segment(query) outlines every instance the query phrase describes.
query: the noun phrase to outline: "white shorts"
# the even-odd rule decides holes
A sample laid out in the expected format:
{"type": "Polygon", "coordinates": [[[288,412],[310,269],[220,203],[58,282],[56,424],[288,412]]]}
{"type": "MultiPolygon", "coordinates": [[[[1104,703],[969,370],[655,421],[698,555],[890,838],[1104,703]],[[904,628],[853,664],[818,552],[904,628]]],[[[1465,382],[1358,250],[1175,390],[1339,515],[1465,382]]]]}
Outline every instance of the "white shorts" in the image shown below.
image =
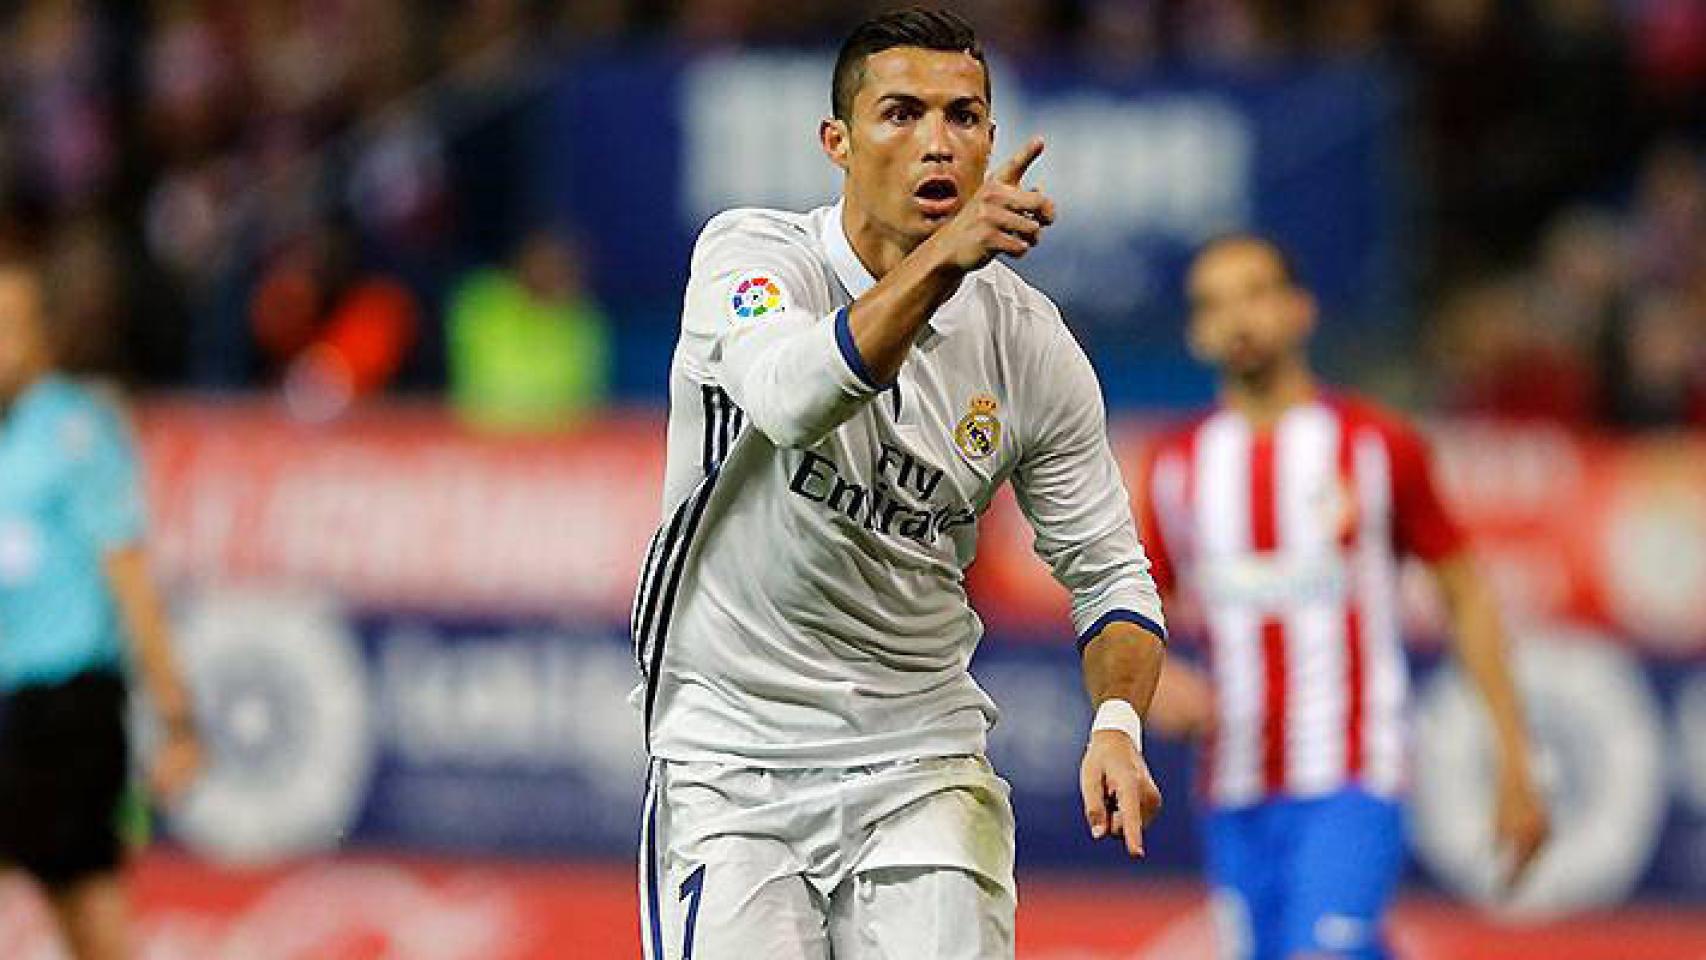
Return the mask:
{"type": "Polygon", "coordinates": [[[1016,890],[1013,877],[1014,825],[1008,786],[981,757],[945,757],[836,769],[774,770],[713,764],[653,761],[640,852],[641,926],[646,960],[982,960],[1013,957],[1016,890]]]}

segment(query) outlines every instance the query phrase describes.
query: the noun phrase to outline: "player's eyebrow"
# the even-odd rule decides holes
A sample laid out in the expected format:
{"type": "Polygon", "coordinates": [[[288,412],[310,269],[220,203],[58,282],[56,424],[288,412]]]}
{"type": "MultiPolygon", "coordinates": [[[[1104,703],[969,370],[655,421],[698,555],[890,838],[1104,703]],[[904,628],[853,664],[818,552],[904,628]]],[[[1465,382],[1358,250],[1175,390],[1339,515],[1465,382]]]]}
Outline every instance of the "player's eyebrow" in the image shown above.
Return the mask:
{"type": "Polygon", "coordinates": [[[921,97],[902,92],[890,92],[879,95],[876,102],[880,105],[887,103],[906,106],[923,107],[926,103],[921,97]]]}
{"type": "MultiPolygon", "coordinates": [[[[876,100],[879,105],[887,103],[923,108],[929,106],[926,100],[914,94],[898,91],[881,94],[876,100]]],[[[987,109],[987,103],[981,95],[966,95],[954,99],[948,105],[950,109],[955,108],[977,107],[987,109]]]]}

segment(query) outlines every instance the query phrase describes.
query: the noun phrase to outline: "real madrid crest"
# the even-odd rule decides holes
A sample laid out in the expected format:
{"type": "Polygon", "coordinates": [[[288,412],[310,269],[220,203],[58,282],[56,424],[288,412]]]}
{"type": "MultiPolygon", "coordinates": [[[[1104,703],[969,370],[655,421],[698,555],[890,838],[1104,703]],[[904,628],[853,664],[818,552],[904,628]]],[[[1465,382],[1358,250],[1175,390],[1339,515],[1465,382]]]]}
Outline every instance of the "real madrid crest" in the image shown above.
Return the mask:
{"type": "Polygon", "coordinates": [[[1000,445],[1002,425],[997,416],[998,402],[989,394],[979,394],[972,399],[969,412],[957,423],[954,435],[955,443],[966,457],[972,460],[981,460],[996,452],[1000,445]]]}

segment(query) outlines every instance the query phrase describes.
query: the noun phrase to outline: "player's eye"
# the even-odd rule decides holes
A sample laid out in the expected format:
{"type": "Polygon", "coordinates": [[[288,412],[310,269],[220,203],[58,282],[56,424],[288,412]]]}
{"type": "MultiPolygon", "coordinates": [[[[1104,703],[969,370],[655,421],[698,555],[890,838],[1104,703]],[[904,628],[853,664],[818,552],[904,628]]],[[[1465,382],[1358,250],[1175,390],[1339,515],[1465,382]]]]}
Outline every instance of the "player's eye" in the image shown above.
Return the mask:
{"type": "Polygon", "coordinates": [[[961,127],[975,127],[981,122],[981,116],[977,111],[968,109],[960,109],[951,112],[950,118],[952,122],[961,127]]]}
{"type": "Polygon", "coordinates": [[[895,104],[885,110],[883,116],[886,121],[898,124],[910,122],[918,118],[919,112],[916,107],[905,104],[895,104]]]}

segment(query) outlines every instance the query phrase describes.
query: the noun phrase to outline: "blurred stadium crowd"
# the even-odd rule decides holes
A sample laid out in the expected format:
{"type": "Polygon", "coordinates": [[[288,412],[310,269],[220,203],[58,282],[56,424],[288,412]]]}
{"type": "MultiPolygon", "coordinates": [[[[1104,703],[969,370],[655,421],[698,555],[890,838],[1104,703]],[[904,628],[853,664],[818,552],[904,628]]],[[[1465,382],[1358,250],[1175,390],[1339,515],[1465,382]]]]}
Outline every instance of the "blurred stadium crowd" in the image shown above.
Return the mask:
{"type": "MultiPolygon", "coordinates": [[[[116,369],[140,384],[220,389],[283,384],[311,398],[381,390],[442,391],[477,409],[520,368],[504,358],[569,351],[572,369],[535,371],[544,408],[516,399],[509,420],[551,419],[600,402],[620,339],[582,281],[576,224],[537,221],[511,177],[517,113],[555,63],[626,46],[694,50],[735,45],[823,46],[879,3],[820,0],[604,0],[405,3],[400,0],[260,0],[253,2],[30,0],[5,5],[0,161],[1,243],[39,248],[71,283],[58,316],[89,331],[87,364],[116,369]]],[[[1071,60],[1093,72],[1129,75],[1158,65],[1251,72],[1298,57],[1376,59],[1393,64],[1405,88],[1405,165],[1415,182],[1407,320],[1383,355],[1431,362],[1362,364],[1363,386],[1433,409],[1632,427],[1706,424],[1706,6],[1684,0],[973,0],[961,4],[1002,56],[1017,63],[1071,60]]]]}

